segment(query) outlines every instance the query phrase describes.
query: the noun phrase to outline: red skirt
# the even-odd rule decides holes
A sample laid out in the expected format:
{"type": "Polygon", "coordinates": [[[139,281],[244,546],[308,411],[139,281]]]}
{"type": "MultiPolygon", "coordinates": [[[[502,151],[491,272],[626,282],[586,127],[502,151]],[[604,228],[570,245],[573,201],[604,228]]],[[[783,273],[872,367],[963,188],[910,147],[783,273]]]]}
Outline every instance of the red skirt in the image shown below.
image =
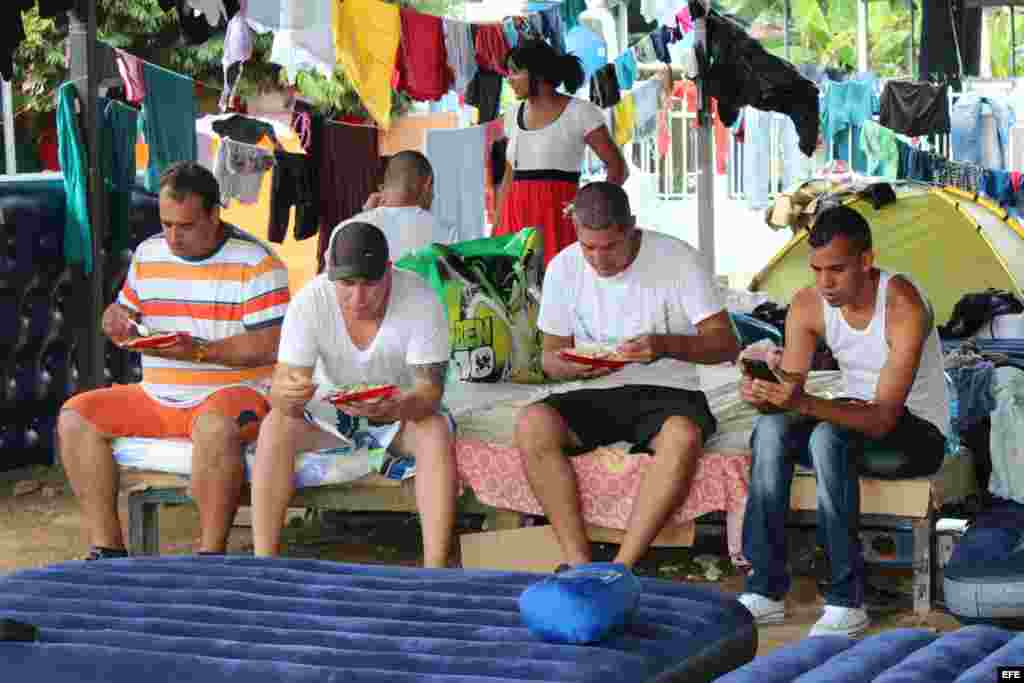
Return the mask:
{"type": "Polygon", "coordinates": [[[544,250],[545,267],[557,253],[577,240],[576,230],[571,217],[565,214],[565,207],[573,201],[578,189],[578,183],[561,180],[535,180],[517,179],[512,182],[501,209],[501,225],[494,227],[493,235],[511,234],[527,227],[536,228],[543,239],[544,250]]]}

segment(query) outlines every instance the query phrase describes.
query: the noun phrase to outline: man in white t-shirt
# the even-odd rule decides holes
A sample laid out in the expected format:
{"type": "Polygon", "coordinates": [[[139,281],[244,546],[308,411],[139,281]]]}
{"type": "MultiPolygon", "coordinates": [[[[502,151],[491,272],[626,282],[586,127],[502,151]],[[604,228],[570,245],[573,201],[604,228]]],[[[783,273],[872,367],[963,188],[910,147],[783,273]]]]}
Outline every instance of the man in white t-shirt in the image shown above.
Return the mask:
{"type": "Polygon", "coordinates": [[[383,184],[380,191],[371,195],[364,206],[363,212],[339,224],[332,233],[332,238],[340,227],[352,222],[365,222],[376,226],[385,234],[393,261],[397,261],[412,251],[424,248],[435,242],[448,244],[454,241],[452,229],[444,226],[430,211],[434,196],[434,178],[432,166],[427,158],[418,151],[407,150],[395,154],[388,163],[383,184]]]}
{"type": "Polygon", "coordinates": [[[386,236],[374,225],[359,222],[348,224],[337,233],[326,256],[327,268],[298,293],[285,317],[270,396],[271,410],[260,429],[252,481],[254,543],[256,556],[277,555],[286,509],[293,493],[294,462],[297,453],[341,445],[337,437],[320,429],[309,420],[306,406],[349,384],[390,384],[400,387],[399,395],[376,402],[348,402],[337,412],[337,423],[351,425],[363,418],[370,425],[398,425],[397,433],[386,447],[394,454],[416,456],[415,492],[424,536],[424,565],[443,568],[448,559],[455,513],[456,484],[452,426],[441,407],[449,356],[448,325],[440,301],[426,281],[415,274],[391,268],[386,236]]]}
{"type": "Polygon", "coordinates": [[[703,268],[697,252],[685,242],[660,233],[637,229],[625,192],[618,185],[600,181],[581,188],[572,207],[579,240],[553,257],[545,276],[538,326],[544,335],[543,368],[554,379],[587,381],[554,388],[553,395],[524,409],[517,420],[516,439],[530,484],[554,529],[569,564],[585,563],[591,558],[574,473],[565,455],[579,454],[607,444],[628,440],[639,451],[654,451],[654,457],[634,501],[631,519],[616,560],[631,567],[645,552],[671,513],[685,500],[704,444],[717,427],[702,391],[694,363],[712,364],[735,359],[740,347],[710,274],[703,268]],[[617,370],[596,369],[562,359],[559,350],[595,345],[617,349],[624,359],[634,361],[617,370]]]}

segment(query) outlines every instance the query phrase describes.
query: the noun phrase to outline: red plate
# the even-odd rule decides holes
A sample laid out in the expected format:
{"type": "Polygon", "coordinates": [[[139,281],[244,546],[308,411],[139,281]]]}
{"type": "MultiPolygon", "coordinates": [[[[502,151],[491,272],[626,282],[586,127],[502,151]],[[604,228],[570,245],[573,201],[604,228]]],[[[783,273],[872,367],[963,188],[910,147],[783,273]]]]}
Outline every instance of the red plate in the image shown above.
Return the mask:
{"type": "Polygon", "coordinates": [[[577,354],[571,349],[563,349],[559,351],[560,357],[573,362],[594,367],[610,368],[617,369],[629,364],[630,361],[617,360],[606,358],[595,358],[577,354]]]}
{"type": "Polygon", "coordinates": [[[352,392],[339,392],[328,396],[327,400],[335,405],[343,403],[358,401],[364,401],[377,398],[389,398],[398,392],[398,387],[394,385],[384,385],[378,387],[352,392]]]}
{"type": "Polygon", "coordinates": [[[189,334],[180,332],[170,332],[153,334],[145,337],[137,337],[124,342],[123,347],[129,349],[133,350],[150,349],[161,349],[168,348],[175,345],[189,334]]]}

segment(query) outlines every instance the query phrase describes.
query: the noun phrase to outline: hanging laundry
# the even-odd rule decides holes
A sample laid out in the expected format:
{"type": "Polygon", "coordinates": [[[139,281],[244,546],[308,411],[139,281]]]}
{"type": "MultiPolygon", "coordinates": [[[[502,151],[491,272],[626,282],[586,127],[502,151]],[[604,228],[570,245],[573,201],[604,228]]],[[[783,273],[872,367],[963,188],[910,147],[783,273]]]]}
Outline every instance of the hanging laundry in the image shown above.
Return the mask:
{"type": "MultiPolygon", "coordinates": [[[[311,70],[329,79],[337,64],[334,39],[333,10],[334,0],[274,0],[281,4],[279,26],[275,31],[269,61],[286,69],[289,82],[294,83],[299,72],[311,70]]],[[[251,27],[252,7],[246,14],[251,27]]]]}
{"type": "Polygon", "coordinates": [[[126,100],[133,104],[139,104],[143,102],[146,91],[143,70],[144,62],[136,57],[121,50],[115,48],[115,60],[125,88],[126,100]]]}
{"type": "MultiPolygon", "coordinates": [[[[317,180],[311,188],[313,196],[312,200],[319,219],[322,206],[320,199],[320,190],[322,182],[318,175],[323,167],[322,158],[324,121],[323,116],[316,112],[306,103],[297,99],[292,105],[292,117],[291,124],[292,130],[298,133],[301,146],[306,153],[306,160],[314,175],[317,180]]],[[[319,224],[311,228],[306,224],[296,220],[294,231],[296,240],[306,239],[316,234],[319,229],[319,224]]]]}
{"type": "Polygon", "coordinates": [[[975,164],[951,161],[934,157],[929,153],[925,153],[931,156],[934,169],[934,181],[939,184],[956,187],[970,194],[978,194],[982,188],[984,169],[975,164]]]}
{"type": "Polygon", "coordinates": [[[637,76],[637,65],[633,52],[628,50],[614,60],[614,66],[617,79],[621,90],[628,90],[632,89],[637,76]]]}
{"type": "MultiPolygon", "coordinates": [[[[723,176],[726,172],[726,166],[729,149],[729,135],[728,130],[722,121],[717,100],[713,98],[709,98],[709,113],[712,121],[715,149],[716,173],[723,176]]],[[[697,112],[698,101],[696,84],[691,81],[679,81],[673,88],[673,97],[685,100],[688,113],[694,114],[697,112]]],[[[696,118],[691,118],[691,127],[697,128],[698,122],[696,118]]]]}
{"type": "Polygon", "coordinates": [[[493,225],[496,208],[496,199],[497,189],[500,184],[499,176],[505,169],[505,156],[503,152],[500,153],[500,159],[495,158],[496,144],[505,139],[504,121],[500,118],[484,125],[485,132],[484,153],[485,185],[485,197],[486,219],[487,223],[493,225]]]}
{"type": "Polygon", "coordinates": [[[466,104],[478,108],[478,123],[486,123],[497,118],[499,111],[502,86],[502,75],[481,69],[475,75],[467,88],[465,95],[466,104]]]}
{"type": "Polygon", "coordinates": [[[276,146],[280,146],[274,127],[270,122],[238,114],[233,114],[225,117],[218,117],[211,124],[212,129],[221,137],[228,137],[236,141],[256,146],[265,136],[276,146]]]}
{"type": "MultiPolygon", "coordinates": [[[[362,211],[363,205],[370,194],[378,190],[382,171],[379,153],[379,133],[376,127],[325,122],[322,127],[320,151],[319,182],[320,203],[319,208],[320,223],[318,249],[318,272],[323,270],[323,257],[328,245],[330,235],[335,226],[362,211]]],[[[344,5],[353,1],[346,0],[344,5]]]]}
{"type": "Polygon", "coordinates": [[[242,75],[244,63],[252,57],[254,46],[254,35],[246,20],[243,12],[238,12],[228,23],[225,33],[222,60],[222,66],[224,74],[224,86],[219,103],[219,107],[222,112],[227,111],[234,99],[237,87],[242,75]],[[229,69],[237,64],[237,74],[233,83],[229,81],[229,69]]]}
{"type": "Polygon", "coordinates": [[[632,92],[625,92],[613,109],[614,125],[614,140],[617,145],[622,146],[626,144],[632,140],[635,123],[635,102],[632,92]]]}
{"type": "Polygon", "coordinates": [[[228,18],[227,11],[222,0],[188,0],[188,4],[195,10],[202,14],[211,28],[216,28],[220,26],[222,20],[227,22],[228,18]]]}
{"type": "Polygon", "coordinates": [[[566,54],[565,35],[565,30],[563,26],[562,18],[558,7],[550,7],[540,11],[543,36],[560,54],[566,54]]]}
{"type": "Polygon", "coordinates": [[[637,60],[642,63],[651,63],[659,61],[658,53],[656,51],[651,36],[647,35],[637,42],[634,46],[635,55],[637,60]]]}
{"type": "Polygon", "coordinates": [[[899,151],[897,147],[897,138],[894,132],[870,119],[863,123],[861,137],[866,158],[866,166],[865,173],[872,176],[897,177],[899,166],[899,151]]]}
{"type": "Polygon", "coordinates": [[[661,89],[660,79],[652,79],[644,81],[633,90],[633,96],[635,104],[635,137],[641,139],[654,135],[657,127],[657,121],[658,105],[661,89]]]}
{"type": "Polygon", "coordinates": [[[813,154],[817,144],[819,129],[819,94],[816,86],[798,73],[792,64],[769,53],[737,24],[713,11],[707,14],[709,49],[711,63],[704,75],[708,95],[718,99],[719,113],[724,124],[730,127],[738,116],[741,106],[750,105],[762,110],[784,112],[792,119],[799,133],[801,151],[809,157],[813,154]]]}
{"type": "Polygon", "coordinates": [[[865,121],[872,119],[874,104],[874,90],[872,84],[865,81],[849,80],[842,82],[826,81],[824,101],[821,113],[821,134],[829,151],[829,159],[841,159],[850,163],[853,170],[861,173],[866,172],[866,161],[861,140],[861,130],[865,121]]]}
{"type": "Polygon", "coordinates": [[[517,26],[515,17],[507,17],[502,20],[502,27],[504,32],[507,45],[511,49],[515,48],[519,40],[519,30],[517,26]]]}
{"type": "Polygon", "coordinates": [[[586,0],[562,0],[558,7],[566,34],[579,24],[578,16],[587,9],[586,0]]]}
{"type": "Polygon", "coordinates": [[[143,69],[145,84],[142,121],[150,158],[147,179],[147,188],[152,192],[158,191],[160,174],[172,163],[178,161],[195,161],[197,157],[197,143],[195,125],[197,114],[194,82],[190,79],[155,65],[145,63],[143,69]]]}
{"type": "Polygon", "coordinates": [[[907,177],[914,180],[918,180],[924,182],[938,182],[935,173],[935,157],[929,152],[922,150],[910,148],[908,153],[907,170],[907,177]]]}
{"type": "Polygon", "coordinates": [[[1015,193],[1020,191],[1021,187],[1022,176],[1021,172],[1017,171],[1010,172],[1011,177],[1012,189],[1015,193]]]}
{"type": "Polygon", "coordinates": [[[99,129],[99,141],[101,170],[109,197],[109,221],[108,226],[109,252],[116,259],[125,251],[133,248],[130,228],[131,196],[137,173],[136,158],[136,148],[138,125],[138,111],[120,102],[100,98],[102,123],[99,129]]]}
{"type": "Polygon", "coordinates": [[[1004,209],[1015,203],[1015,195],[1011,177],[1008,172],[1000,170],[985,169],[982,176],[981,191],[985,195],[998,204],[1004,209]]]}
{"type": "Polygon", "coordinates": [[[613,64],[607,64],[596,72],[590,81],[590,100],[600,108],[609,108],[615,106],[621,98],[621,93],[614,66],[613,64]]]}
{"type": "Polygon", "coordinates": [[[293,234],[296,240],[304,239],[316,233],[319,221],[317,200],[319,196],[316,170],[305,155],[278,150],[274,154],[274,166],[271,189],[271,200],[268,231],[268,239],[277,243],[284,242],[291,212],[291,207],[295,207],[293,234]]]}
{"type": "Polygon", "coordinates": [[[204,17],[202,12],[193,8],[190,4],[191,0],[177,0],[175,6],[178,16],[181,35],[186,45],[200,45],[206,42],[213,34],[214,30],[204,17]]]}
{"type": "Polygon", "coordinates": [[[484,125],[461,129],[436,129],[427,131],[425,153],[434,170],[434,200],[432,211],[439,222],[448,229],[454,241],[463,241],[485,237],[484,223],[485,211],[484,165],[486,132],[484,125]]]}
{"type": "Polygon", "coordinates": [[[591,78],[594,73],[608,62],[606,44],[598,35],[588,28],[578,25],[569,31],[566,37],[566,45],[567,53],[577,56],[580,60],[584,71],[585,79],[591,78]]]}
{"type": "Polygon", "coordinates": [[[665,26],[661,26],[653,31],[650,35],[651,43],[657,60],[667,64],[671,64],[671,59],[668,47],[670,43],[674,41],[673,35],[671,29],[665,26]]]}
{"type": "Polygon", "coordinates": [[[400,12],[401,36],[393,85],[395,89],[406,93],[416,101],[436,101],[445,95],[451,87],[451,74],[448,65],[443,23],[440,17],[422,13],[410,8],[402,8],[400,12]]]}
{"type": "Polygon", "coordinates": [[[893,80],[886,83],[881,96],[879,123],[896,132],[913,137],[924,135],[949,133],[951,129],[949,115],[948,86],[921,82],[893,80]]]}
{"type": "Polygon", "coordinates": [[[981,37],[982,9],[980,5],[970,5],[964,0],[922,0],[919,60],[917,73],[927,80],[973,75],[979,75],[981,37]],[[960,66],[961,61],[964,67],[962,73],[960,66]]]}
{"type": "Polygon", "coordinates": [[[508,73],[505,62],[506,55],[509,50],[501,24],[485,24],[476,26],[475,46],[476,58],[479,68],[506,76],[508,73]]]}
{"type": "Polygon", "coordinates": [[[477,72],[478,68],[476,60],[475,48],[470,24],[452,19],[444,19],[442,24],[443,28],[448,66],[454,75],[454,89],[460,94],[464,94],[477,72]]]}
{"type": "Polygon", "coordinates": [[[980,164],[990,168],[1005,170],[1009,167],[1010,131],[1016,121],[1015,113],[1012,107],[996,98],[985,97],[971,94],[962,94],[953,104],[950,120],[952,157],[956,160],[980,164]],[[995,130],[988,130],[990,136],[985,136],[985,124],[992,126],[995,130]]]}
{"type": "Polygon", "coordinates": [[[213,172],[219,183],[222,206],[228,207],[231,199],[236,198],[242,203],[251,204],[258,203],[263,175],[274,167],[274,152],[228,138],[222,138],[214,164],[213,172]]]}
{"type": "Polygon", "coordinates": [[[544,40],[544,22],[542,17],[536,13],[531,13],[528,17],[522,32],[522,37],[526,40],[544,40]]]}
{"type": "Polygon", "coordinates": [[[678,27],[685,34],[693,30],[693,21],[688,6],[683,6],[675,15],[678,27]]]}
{"type": "Polygon", "coordinates": [[[391,119],[392,91],[390,85],[400,40],[401,23],[399,7],[377,0],[346,0],[341,3],[334,3],[334,33],[337,61],[352,84],[370,115],[382,127],[389,128],[391,119]]]}
{"type": "Polygon", "coordinates": [[[91,274],[93,267],[92,231],[88,206],[87,170],[84,148],[75,107],[80,101],[74,84],[69,82],[62,85],[57,92],[57,117],[58,150],[65,192],[65,224],[63,246],[65,261],[68,265],[81,265],[86,275],[91,274]]]}
{"type": "Polygon", "coordinates": [[[771,147],[771,136],[772,114],[753,107],[746,107],[742,113],[744,133],[742,172],[743,188],[750,209],[757,211],[763,210],[771,204],[770,196],[773,191],[769,169],[772,162],[771,147]]]}

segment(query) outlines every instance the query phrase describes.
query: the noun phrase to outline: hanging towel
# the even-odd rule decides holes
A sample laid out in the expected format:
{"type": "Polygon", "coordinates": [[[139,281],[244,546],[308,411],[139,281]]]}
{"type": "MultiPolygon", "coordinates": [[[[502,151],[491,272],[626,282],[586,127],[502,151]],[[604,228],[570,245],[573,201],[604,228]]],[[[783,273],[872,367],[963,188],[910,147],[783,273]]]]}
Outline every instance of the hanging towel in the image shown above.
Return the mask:
{"type": "Polygon", "coordinates": [[[628,50],[614,60],[614,66],[617,79],[621,90],[628,90],[632,89],[636,79],[637,73],[637,64],[634,56],[631,50],[628,50]]]}
{"type": "Polygon", "coordinates": [[[930,83],[906,81],[890,81],[885,84],[881,97],[879,123],[899,133],[910,136],[949,133],[951,129],[947,85],[935,85],[930,83]]]}
{"type": "Polygon", "coordinates": [[[451,75],[448,64],[443,25],[440,17],[422,13],[410,8],[402,8],[400,12],[401,34],[393,86],[396,90],[403,91],[416,101],[437,101],[449,91],[451,84],[451,75]]]}
{"type": "Polygon", "coordinates": [[[607,64],[596,72],[591,80],[590,89],[590,100],[599,107],[607,109],[617,104],[622,96],[613,64],[607,64]]]}
{"type": "Polygon", "coordinates": [[[607,52],[607,47],[604,40],[596,33],[584,26],[578,24],[566,35],[567,52],[580,58],[586,79],[590,79],[596,71],[608,63],[607,52]]]}
{"type": "Polygon", "coordinates": [[[444,19],[442,24],[444,33],[447,58],[448,65],[454,76],[454,89],[460,94],[464,94],[477,72],[476,54],[470,24],[456,20],[444,19]]]}
{"type": "Polygon", "coordinates": [[[484,185],[485,171],[484,167],[486,134],[484,125],[461,129],[434,129],[427,132],[425,148],[427,156],[434,170],[434,190],[435,198],[432,210],[441,224],[449,229],[456,242],[485,237],[484,223],[485,209],[484,203],[485,189],[484,185]]]}
{"type": "Polygon", "coordinates": [[[143,72],[143,62],[137,58],[119,49],[115,49],[115,60],[125,87],[126,100],[131,103],[136,104],[143,102],[145,95],[145,82],[143,72]]]}
{"type": "Polygon", "coordinates": [[[58,152],[63,175],[65,195],[65,217],[64,246],[65,262],[70,265],[81,265],[87,275],[91,274],[93,266],[92,251],[92,233],[87,201],[87,172],[84,147],[80,133],[76,111],[76,104],[79,100],[74,83],[65,83],[57,91],[57,116],[58,152]]]}
{"type": "Polygon", "coordinates": [[[502,26],[508,47],[512,49],[517,46],[519,39],[519,31],[516,24],[516,17],[507,17],[502,20],[502,26]]]}
{"type": "Polygon", "coordinates": [[[319,208],[320,224],[318,248],[318,272],[323,269],[323,257],[329,242],[329,238],[335,226],[362,211],[363,205],[371,193],[377,191],[382,173],[379,151],[379,133],[376,127],[325,122],[320,133],[322,142],[320,148],[319,187],[320,199],[319,208]]]}
{"type": "Polygon", "coordinates": [[[477,63],[480,69],[497,73],[507,77],[508,73],[505,63],[505,58],[508,51],[508,47],[501,24],[486,24],[476,26],[475,49],[477,63]]]}
{"type": "Polygon", "coordinates": [[[634,134],[636,138],[645,138],[655,134],[657,127],[657,118],[659,98],[661,90],[661,80],[656,78],[643,82],[633,90],[633,95],[635,110],[634,134]]]}
{"type": "Polygon", "coordinates": [[[132,248],[132,237],[130,230],[131,195],[136,176],[136,145],[138,134],[138,111],[122,103],[101,98],[102,125],[99,131],[100,163],[109,199],[109,221],[108,236],[111,256],[116,260],[121,253],[132,248]]]}
{"type": "Polygon", "coordinates": [[[401,24],[399,7],[378,0],[347,0],[332,3],[336,54],[338,63],[352,84],[367,110],[376,122],[385,129],[390,127],[392,98],[391,81],[400,40],[401,24]]]}
{"type": "Polygon", "coordinates": [[[622,95],[620,101],[614,106],[614,141],[620,146],[624,145],[632,140],[635,123],[635,102],[632,92],[627,92],[622,95]]]}
{"type": "Polygon", "coordinates": [[[150,157],[147,179],[147,189],[152,192],[158,191],[160,176],[167,167],[176,161],[195,161],[197,157],[197,142],[195,126],[197,111],[194,82],[190,79],[146,62],[143,69],[145,84],[145,96],[143,106],[144,133],[150,157]]]}
{"type": "Polygon", "coordinates": [[[252,204],[258,202],[263,175],[274,166],[274,152],[259,147],[236,141],[230,138],[222,138],[214,164],[213,172],[219,183],[222,206],[227,207],[232,198],[237,198],[241,203],[252,204]]]}
{"type": "Polygon", "coordinates": [[[286,235],[292,205],[295,209],[293,233],[297,241],[315,234],[319,219],[317,201],[319,193],[315,186],[318,182],[315,169],[304,154],[299,154],[278,150],[275,154],[275,162],[272,179],[271,200],[268,233],[268,240],[279,243],[283,242],[286,235]]]}
{"type": "Polygon", "coordinates": [[[478,108],[478,122],[482,124],[494,120],[498,115],[500,104],[500,98],[502,86],[502,76],[496,73],[480,69],[473,78],[466,90],[465,97],[466,104],[478,108]]]}
{"type": "Polygon", "coordinates": [[[867,162],[866,175],[890,177],[897,177],[899,169],[899,152],[895,133],[872,120],[865,120],[863,124],[861,137],[867,162]]]}

